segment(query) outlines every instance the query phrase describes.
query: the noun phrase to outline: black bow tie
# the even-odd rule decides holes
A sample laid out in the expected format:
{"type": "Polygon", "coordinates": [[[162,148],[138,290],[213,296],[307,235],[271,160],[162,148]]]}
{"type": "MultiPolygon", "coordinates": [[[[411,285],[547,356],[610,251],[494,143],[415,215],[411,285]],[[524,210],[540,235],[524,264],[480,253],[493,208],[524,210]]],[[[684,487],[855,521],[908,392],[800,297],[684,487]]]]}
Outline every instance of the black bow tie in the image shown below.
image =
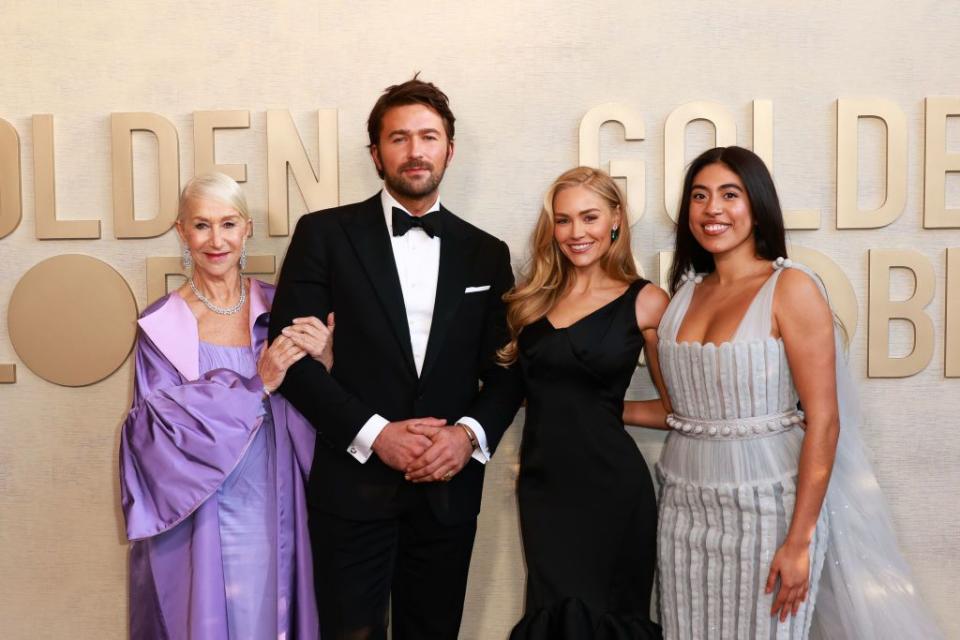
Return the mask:
{"type": "Polygon", "coordinates": [[[420,228],[431,238],[441,236],[441,217],[439,211],[430,212],[421,216],[414,216],[410,215],[400,208],[392,207],[392,232],[393,236],[403,236],[412,228],[420,228]]]}

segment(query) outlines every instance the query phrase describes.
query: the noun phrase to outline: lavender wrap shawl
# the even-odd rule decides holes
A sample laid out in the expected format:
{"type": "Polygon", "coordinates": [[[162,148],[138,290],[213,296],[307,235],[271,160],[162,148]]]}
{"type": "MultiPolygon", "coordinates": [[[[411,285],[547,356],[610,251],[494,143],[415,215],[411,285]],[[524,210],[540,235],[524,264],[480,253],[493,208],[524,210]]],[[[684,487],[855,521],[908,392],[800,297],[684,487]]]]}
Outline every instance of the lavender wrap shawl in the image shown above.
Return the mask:
{"type": "MultiPolygon", "coordinates": [[[[217,501],[210,499],[242,458],[261,423],[262,383],[258,376],[247,378],[223,368],[199,375],[199,339],[196,320],[184,300],[174,292],[157,301],[142,313],[136,349],[135,388],[132,406],[122,428],[120,451],[121,501],[130,545],[130,638],[137,640],[228,640],[217,501]]],[[[305,483],[312,463],[315,430],[282,396],[270,397],[276,448],[276,491],[293,495],[294,513],[286,513],[277,499],[278,576],[292,576],[278,585],[278,625],[289,620],[289,638],[315,640],[319,635],[306,511],[305,483]],[[293,553],[280,553],[292,546],[293,553]]],[[[250,279],[250,335],[256,354],[265,346],[273,286],[250,279]]]]}

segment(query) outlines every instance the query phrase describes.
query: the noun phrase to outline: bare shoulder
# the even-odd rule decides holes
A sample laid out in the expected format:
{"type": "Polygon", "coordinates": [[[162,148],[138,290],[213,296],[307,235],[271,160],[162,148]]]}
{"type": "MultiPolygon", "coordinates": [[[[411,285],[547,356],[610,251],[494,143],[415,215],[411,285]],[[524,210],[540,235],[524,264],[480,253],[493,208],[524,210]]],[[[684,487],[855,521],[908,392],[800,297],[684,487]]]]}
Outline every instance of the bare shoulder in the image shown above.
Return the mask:
{"type": "Polygon", "coordinates": [[[832,315],[828,304],[818,284],[812,275],[801,269],[785,268],[777,281],[774,299],[774,313],[778,315],[783,314],[794,317],[807,317],[810,321],[832,323],[832,315]]]}
{"type": "Polygon", "coordinates": [[[669,297],[665,291],[651,282],[642,287],[637,296],[635,305],[637,322],[638,326],[641,330],[656,329],[659,325],[661,318],[669,303],[669,297]]]}

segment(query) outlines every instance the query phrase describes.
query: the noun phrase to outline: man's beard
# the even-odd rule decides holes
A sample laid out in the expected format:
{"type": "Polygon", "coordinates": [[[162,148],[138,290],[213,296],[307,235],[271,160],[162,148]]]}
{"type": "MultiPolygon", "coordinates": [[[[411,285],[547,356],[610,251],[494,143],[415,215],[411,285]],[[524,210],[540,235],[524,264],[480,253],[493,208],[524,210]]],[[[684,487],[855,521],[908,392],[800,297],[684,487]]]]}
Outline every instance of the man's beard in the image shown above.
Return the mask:
{"type": "Polygon", "coordinates": [[[411,161],[399,167],[395,176],[385,172],[384,181],[391,190],[399,195],[411,198],[421,198],[435,192],[438,188],[446,169],[445,165],[437,171],[433,164],[423,161],[411,161]],[[403,177],[403,172],[415,168],[429,170],[429,177],[421,182],[412,182],[403,177]]]}

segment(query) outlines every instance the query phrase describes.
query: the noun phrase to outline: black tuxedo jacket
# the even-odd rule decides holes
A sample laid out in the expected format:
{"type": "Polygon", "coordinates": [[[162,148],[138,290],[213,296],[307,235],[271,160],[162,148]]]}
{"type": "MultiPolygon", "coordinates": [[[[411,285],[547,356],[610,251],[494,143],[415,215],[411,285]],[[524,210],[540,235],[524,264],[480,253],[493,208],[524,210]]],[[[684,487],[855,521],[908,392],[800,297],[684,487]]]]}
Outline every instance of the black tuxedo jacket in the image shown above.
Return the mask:
{"type": "MultiPolygon", "coordinates": [[[[304,215],[297,225],[283,265],[271,313],[270,340],[296,317],[313,315],[325,321],[329,311],[335,311],[334,367],[329,375],[323,366],[307,356],[290,368],[279,391],[312,422],[318,434],[308,493],[310,507],[360,521],[395,516],[400,505],[398,493],[404,481],[402,474],[384,465],[375,454],[363,465],[346,451],[358,432],[374,412],[391,421],[420,417],[444,418],[451,424],[463,416],[474,417],[483,427],[492,453],[515,414],[523,395],[511,373],[494,363],[495,351],[508,340],[502,296],[514,283],[506,244],[441,208],[442,230],[437,291],[432,323],[421,376],[416,373],[401,287],[380,199],[378,194],[367,201],[304,215]],[[465,288],[488,286],[486,291],[465,293],[465,288]]],[[[452,525],[474,518],[479,511],[484,466],[472,459],[450,482],[420,485],[439,520],[452,525]]]]}

